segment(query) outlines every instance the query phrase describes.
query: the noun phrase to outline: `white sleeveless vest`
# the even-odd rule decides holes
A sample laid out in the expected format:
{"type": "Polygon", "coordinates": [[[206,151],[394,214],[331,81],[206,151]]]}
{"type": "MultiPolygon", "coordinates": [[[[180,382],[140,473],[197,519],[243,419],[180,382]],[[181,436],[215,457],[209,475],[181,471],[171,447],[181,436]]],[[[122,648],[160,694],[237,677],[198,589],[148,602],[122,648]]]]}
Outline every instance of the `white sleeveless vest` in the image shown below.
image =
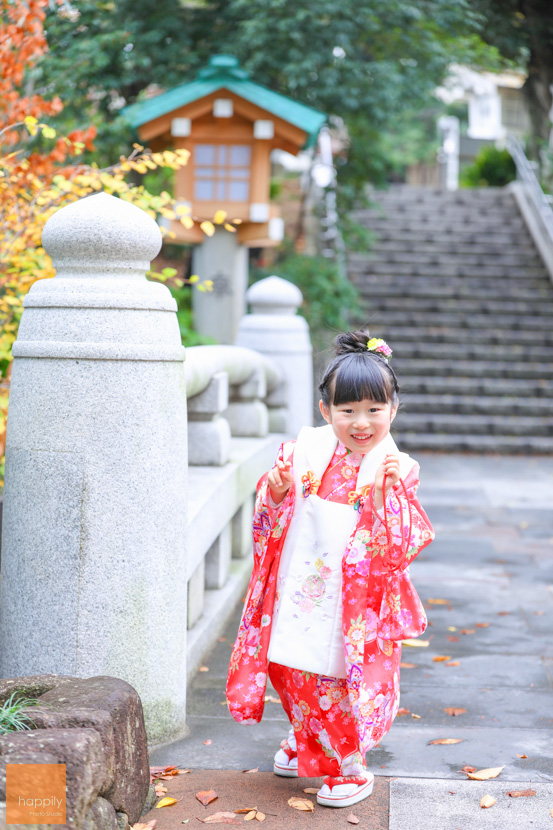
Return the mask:
{"type": "MultiPolygon", "coordinates": [[[[331,425],[317,428],[303,427],[294,448],[293,466],[296,496],[294,513],[289,526],[280,559],[268,657],[269,661],[312,673],[339,678],[346,678],[342,622],[342,556],[361,515],[351,505],[323,500],[315,494],[304,496],[302,478],[309,472],[320,481],[332,458],[338,442],[331,425]]],[[[400,477],[405,478],[415,462],[406,454],[400,452],[389,433],[373,450],[364,455],[358,474],[356,490],[373,483],[376,471],[387,453],[400,456],[400,477]]]]}

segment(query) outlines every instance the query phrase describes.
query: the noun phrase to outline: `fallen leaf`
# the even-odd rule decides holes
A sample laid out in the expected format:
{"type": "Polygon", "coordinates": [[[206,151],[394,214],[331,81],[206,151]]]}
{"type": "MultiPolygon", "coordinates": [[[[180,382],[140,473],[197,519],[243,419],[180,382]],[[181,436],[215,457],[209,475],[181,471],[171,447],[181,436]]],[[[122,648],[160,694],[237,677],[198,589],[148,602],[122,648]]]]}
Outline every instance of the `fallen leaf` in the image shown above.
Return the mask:
{"type": "Polygon", "coordinates": [[[434,662],[441,662],[448,661],[452,658],[451,657],[450,655],[446,656],[441,655],[437,655],[432,658],[434,662]]]}
{"type": "Polygon", "coordinates": [[[399,716],[411,714],[411,712],[409,709],[405,708],[400,708],[399,710],[398,708],[397,716],[399,716]]]}
{"type": "Polygon", "coordinates": [[[448,714],[452,716],[457,716],[459,715],[467,712],[467,710],[463,708],[453,707],[447,707],[449,708],[444,708],[444,711],[448,714]]]}
{"type": "Polygon", "coordinates": [[[508,611],[499,611],[501,612],[497,612],[498,617],[499,616],[503,616],[508,615],[512,612],[508,611]]]}
{"type": "Polygon", "coordinates": [[[449,631],[457,631],[457,627],[453,626],[448,626],[447,629],[449,631]]]}
{"type": "Polygon", "coordinates": [[[249,821],[255,818],[257,810],[251,810],[249,813],[244,816],[244,821],[249,821]]]}
{"type": "Polygon", "coordinates": [[[160,784],[155,786],[154,785],[154,790],[157,797],[159,797],[167,793],[167,788],[160,784]]]}
{"type": "Polygon", "coordinates": [[[201,791],[195,794],[196,799],[205,806],[206,806],[213,801],[218,798],[218,794],[213,790],[207,791],[201,791]]]}
{"type": "Polygon", "coordinates": [[[204,745],[211,745],[213,743],[211,739],[208,739],[203,742],[204,745]]]}
{"type": "Polygon", "coordinates": [[[456,744],[461,742],[465,739],[446,738],[442,739],[437,739],[429,742],[428,745],[447,745],[456,744]]]}
{"type": "Polygon", "coordinates": [[[431,598],[427,599],[427,603],[438,605],[446,605],[450,604],[450,601],[446,599],[436,598],[431,598]]]}
{"type": "Polygon", "coordinates": [[[209,672],[209,670],[210,670],[208,666],[202,666],[197,670],[200,672],[209,672]]]}
{"type": "Polygon", "coordinates": [[[158,821],[154,819],[147,823],[140,822],[135,824],[131,827],[131,830],[154,830],[154,829],[158,821]]]}
{"type": "Polygon", "coordinates": [[[511,797],[516,797],[535,796],[537,791],[531,789],[527,789],[520,791],[508,791],[507,794],[511,797]]]}
{"type": "Polygon", "coordinates": [[[528,756],[524,754],[517,754],[516,757],[525,759],[529,757],[528,756]]]}
{"type": "Polygon", "coordinates": [[[257,811],[255,818],[259,821],[264,821],[266,817],[265,814],[260,811],[257,811]]]}
{"type": "Polygon", "coordinates": [[[495,768],[488,768],[476,771],[467,773],[468,777],[473,780],[487,780],[498,777],[504,767],[502,766],[495,768]]]}
{"type": "Polygon", "coordinates": [[[155,808],[161,808],[169,806],[171,806],[176,803],[177,803],[177,799],[170,797],[165,797],[160,800],[155,806],[157,807],[155,808]]]}
{"type": "Polygon", "coordinates": [[[400,662],[400,668],[415,668],[419,667],[415,664],[407,662],[400,662]]]}
{"type": "Polygon", "coordinates": [[[456,794],[456,791],[449,791],[449,794],[456,794]]]}
{"type": "Polygon", "coordinates": [[[265,696],[265,702],[275,703],[280,704],[281,702],[279,697],[271,696],[273,695],[267,695],[269,696],[265,696]]]}
{"type": "Polygon", "coordinates": [[[487,622],[483,623],[477,623],[476,622],[475,627],[480,628],[484,628],[489,626],[489,623],[487,622]]]}
{"type": "Polygon", "coordinates": [[[191,769],[179,769],[178,772],[180,774],[189,774],[191,771],[191,769]]]}
{"type": "Polygon", "coordinates": [[[496,803],[496,799],[494,798],[490,795],[486,795],[481,799],[480,803],[480,807],[483,808],[488,808],[492,806],[496,803]]]}
{"type": "Polygon", "coordinates": [[[241,820],[232,812],[221,811],[223,812],[218,812],[209,816],[204,819],[198,819],[203,823],[216,824],[223,823],[221,824],[241,825],[241,820]]]}
{"type": "Polygon", "coordinates": [[[421,716],[417,714],[411,713],[411,717],[415,719],[421,719],[421,716]]]}
{"type": "Polygon", "coordinates": [[[470,772],[474,772],[476,771],[476,767],[465,765],[462,769],[457,772],[463,772],[467,773],[470,772]]]}
{"type": "Polygon", "coordinates": [[[457,661],[448,661],[450,662],[446,662],[444,665],[448,667],[452,667],[459,666],[461,662],[457,661]]]}
{"type": "Polygon", "coordinates": [[[302,811],[306,811],[313,812],[314,808],[313,802],[308,799],[304,799],[296,797],[292,797],[287,801],[288,805],[298,810],[302,811]]]}
{"type": "Polygon", "coordinates": [[[259,771],[259,768],[252,768],[254,769],[249,769],[241,771],[245,774],[256,773],[259,771]]]}
{"type": "Polygon", "coordinates": [[[316,794],[318,793],[318,789],[316,788],[309,787],[303,789],[303,792],[307,794],[316,794]]]}
{"type": "Polygon", "coordinates": [[[464,635],[471,634],[475,633],[475,629],[460,629],[460,633],[464,635]]]}
{"type": "Polygon", "coordinates": [[[217,642],[221,643],[226,642],[226,640],[227,638],[223,636],[223,637],[218,638],[217,642]]]}
{"type": "Polygon", "coordinates": [[[246,814],[257,810],[257,806],[253,808],[243,808],[235,810],[234,812],[238,814],[246,814]]]}
{"type": "Polygon", "coordinates": [[[419,638],[409,638],[401,641],[403,645],[414,647],[428,647],[431,641],[427,640],[422,640],[419,638]]]}
{"type": "Polygon", "coordinates": [[[461,639],[459,637],[451,635],[447,635],[446,638],[448,641],[453,642],[457,642],[461,639]]]}
{"type": "Polygon", "coordinates": [[[350,813],[347,817],[347,822],[351,824],[359,824],[359,819],[352,813],[350,813]]]}
{"type": "Polygon", "coordinates": [[[553,819],[553,807],[550,811],[550,814],[553,819]]]}

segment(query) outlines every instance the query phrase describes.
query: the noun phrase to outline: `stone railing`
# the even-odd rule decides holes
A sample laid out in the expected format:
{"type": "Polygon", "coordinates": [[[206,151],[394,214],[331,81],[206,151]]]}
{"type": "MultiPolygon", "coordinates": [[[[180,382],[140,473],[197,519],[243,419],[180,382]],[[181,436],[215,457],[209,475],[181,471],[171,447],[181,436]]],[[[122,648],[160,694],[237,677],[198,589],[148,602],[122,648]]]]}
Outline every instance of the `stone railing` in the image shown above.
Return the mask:
{"type": "Polygon", "coordinates": [[[175,739],[186,730],[186,679],[221,629],[244,589],[250,569],[252,499],[259,476],[271,466],[282,435],[296,432],[298,424],[312,422],[311,350],[306,322],[296,314],[302,296],[295,287],[273,276],[250,288],[251,313],[242,319],[237,346],[182,348],[176,315],[176,304],[167,288],[144,277],[162,242],[158,226],[142,210],[116,198],[99,193],[59,210],[46,224],[42,241],[58,272],[53,279],[37,281],[26,298],[14,354],[7,437],[0,595],[0,677],[56,674],[75,677],[112,676],[130,683],[140,694],[150,744],[175,739]]]}

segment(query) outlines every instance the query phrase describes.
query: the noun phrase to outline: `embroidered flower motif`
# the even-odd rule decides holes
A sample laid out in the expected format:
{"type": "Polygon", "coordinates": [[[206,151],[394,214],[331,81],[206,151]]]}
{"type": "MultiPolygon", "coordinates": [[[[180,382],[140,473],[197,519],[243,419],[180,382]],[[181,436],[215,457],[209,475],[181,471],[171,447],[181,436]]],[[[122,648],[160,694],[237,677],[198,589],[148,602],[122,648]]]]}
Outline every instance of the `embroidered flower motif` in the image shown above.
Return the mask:
{"type": "Polygon", "coordinates": [[[325,582],[318,574],[311,574],[306,577],[302,584],[302,591],[306,596],[315,601],[320,599],[324,594],[326,590],[325,582]]]}
{"type": "Polygon", "coordinates": [[[315,603],[309,597],[303,596],[299,604],[299,609],[304,612],[310,613],[313,609],[315,607],[315,603]]]}
{"type": "Polygon", "coordinates": [[[265,627],[269,625],[271,621],[271,619],[270,615],[263,615],[261,621],[261,628],[265,627]]]}
{"type": "Polygon", "coordinates": [[[321,484],[320,480],[316,479],[311,471],[307,471],[307,473],[303,475],[301,479],[302,483],[302,497],[305,498],[313,494],[314,495],[316,494],[321,484]]]}
{"type": "Polygon", "coordinates": [[[371,485],[367,485],[359,490],[353,490],[348,493],[348,504],[354,507],[355,510],[360,513],[364,506],[367,497],[371,489],[371,485]]]}

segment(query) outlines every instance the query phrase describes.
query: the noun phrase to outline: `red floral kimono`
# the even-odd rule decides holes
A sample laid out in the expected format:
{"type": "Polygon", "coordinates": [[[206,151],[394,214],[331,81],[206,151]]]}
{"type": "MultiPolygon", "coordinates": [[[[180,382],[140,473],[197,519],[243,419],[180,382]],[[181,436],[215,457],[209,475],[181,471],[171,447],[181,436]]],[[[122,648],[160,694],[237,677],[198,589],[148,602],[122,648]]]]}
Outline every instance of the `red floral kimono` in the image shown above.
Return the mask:
{"type": "MultiPolygon", "coordinates": [[[[227,697],[232,717],[239,722],[253,723],[261,721],[268,673],[296,732],[299,776],[358,774],[364,766],[365,752],[377,745],[390,728],[399,706],[399,668],[402,639],[419,636],[426,628],[426,615],[409,576],[408,565],[433,538],[433,530],[416,496],[419,466],[414,462],[409,474],[392,489],[386,501],[386,510],[375,511],[373,500],[374,484],[357,492],[355,486],[362,456],[352,453],[339,443],[320,482],[307,475],[300,494],[293,485],[278,508],[271,508],[266,474],[259,480],[253,525],[254,565],[238,634],[232,653],[227,683],[227,697]],[[280,557],[297,498],[308,498],[313,491],[321,498],[353,505],[360,515],[342,558],[342,618],[346,679],[327,677],[268,662],[267,658],[280,557]]],[[[281,446],[278,459],[294,462],[294,440],[281,446]]]]}

